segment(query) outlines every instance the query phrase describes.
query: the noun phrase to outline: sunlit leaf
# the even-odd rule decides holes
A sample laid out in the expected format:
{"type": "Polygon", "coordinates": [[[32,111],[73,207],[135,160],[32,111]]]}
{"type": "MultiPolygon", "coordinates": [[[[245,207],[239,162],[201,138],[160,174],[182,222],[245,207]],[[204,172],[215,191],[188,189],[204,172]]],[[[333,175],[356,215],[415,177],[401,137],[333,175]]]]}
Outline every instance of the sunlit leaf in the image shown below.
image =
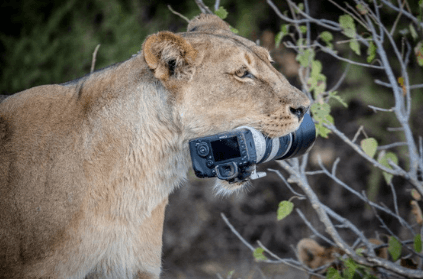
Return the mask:
{"type": "Polygon", "coordinates": [[[338,270],[334,269],[333,267],[329,267],[329,268],[326,274],[326,279],[341,279],[341,275],[339,274],[338,270]]]}
{"type": "Polygon", "coordinates": [[[304,11],[304,4],[303,3],[299,3],[298,6],[298,8],[302,11],[304,11]]]}
{"type": "Polygon", "coordinates": [[[410,23],[409,27],[411,35],[413,39],[417,39],[418,37],[418,35],[413,25],[410,23]]]}
{"type": "Polygon", "coordinates": [[[347,37],[351,38],[355,38],[356,32],[355,24],[353,18],[349,15],[343,15],[339,17],[339,22],[344,33],[347,37]]]}
{"type": "Polygon", "coordinates": [[[311,62],[313,61],[314,57],[314,51],[311,49],[307,49],[303,51],[302,51],[297,54],[296,59],[300,64],[300,65],[304,67],[308,67],[311,62]]]}
{"type": "Polygon", "coordinates": [[[361,53],[360,47],[358,41],[356,40],[351,40],[349,44],[351,49],[358,55],[362,54],[361,53]]]}
{"type": "Polygon", "coordinates": [[[421,66],[423,66],[423,41],[420,41],[416,46],[414,49],[415,54],[417,59],[418,64],[421,66]]]}
{"type": "Polygon", "coordinates": [[[292,202],[288,201],[283,201],[279,203],[279,205],[277,213],[277,220],[279,221],[283,219],[291,213],[293,209],[294,205],[292,202]]]}
{"type": "Polygon", "coordinates": [[[333,39],[333,35],[328,31],[325,31],[320,34],[320,38],[325,42],[327,43],[331,41],[333,39]]]}
{"type": "Polygon", "coordinates": [[[281,26],[281,30],[275,37],[275,47],[278,48],[284,36],[288,34],[289,26],[289,24],[285,24],[281,26]]]}
{"type": "MultiPolygon", "coordinates": [[[[398,160],[397,155],[391,152],[387,152],[386,154],[382,154],[382,156],[378,159],[379,163],[390,169],[392,169],[392,168],[389,164],[389,158],[394,164],[398,164],[398,160]]],[[[383,172],[383,175],[388,185],[390,183],[393,177],[393,175],[385,172],[383,172]]]]}
{"type": "Polygon", "coordinates": [[[333,49],[333,44],[331,42],[333,38],[333,36],[329,31],[325,31],[320,34],[320,38],[325,42],[328,48],[333,49]]]}
{"type": "Polygon", "coordinates": [[[375,44],[374,45],[373,41],[370,41],[369,46],[367,52],[368,57],[367,58],[367,62],[370,63],[373,61],[376,56],[376,52],[377,48],[375,44]]]}
{"type": "Polygon", "coordinates": [[[376,152],[378,145],[376,139],[372,138],[368,138],[361,141],[361,146],[363,150],[369,157],[373,158],[376,152]]]}
{"type": "Polygon", "coordinates": [[[343,100],[341,96],[337,95],[337,91],[330,91],[329,93],[329,97],[335,99],[339,102],[345,107],[348,107],[348,104],[343,100]]]}
{"type": "Polygon", "coordinates": [[[353,260],[349,258],[345,261],[344,262],[346,268],[345,272],[348,278],[353,278],[355,272],[357,268],[357,263],[353,260]]]}
{"type": "Polygon", "coordinates": [[[263,261],[267,260],[267,257],[263,255],[264,249],[260,247],[256,248],[253,252],[253,255],[256,261],[263,261]]]}
{"type": "Polygon", "coordinates": [[[332,132],[327,128],[325,127],[320,123],[318,123],[315,125],[316,129],[316,136],[320,136],[324,138],[328,138],[328,134],[332,132]]]}
{"type": "Polygon", "coordinates": [[[236,34],[238,34],[239,31],[231,26],[230,27],[230,31],[236,34]]]}
{"type": "Polygon", "coordinates": [[[392,235],[389,239],[388,247],[388,251],[390,254],[393,260],[394,261],[398,260],[401,254],[402,244],[393,236],[392,235]]]}
{"type": "Polygon", "coordinates": [[[419,253],[423,250],[422,249],[421,234],[416,234],[414,238],[414,250],[418,253],[419,253]]]}
{"type": "Polygon", "coordinates": [[[368,12],[364,5],[360,4],[356,5],[356,8],[361,15],[364,15],[368,12]]]}
{"type": "Polygon", "coordinates": [[[225,19],[227,17],[228,13],[224,7],[220,6],[219,9],[217,9],[214,13],[222,19],[225,19]]]}
{"type": "Polygon", "coordinates": [[[281,31],[280,32],[279,31],[275,37],[275,48],[278,48],[285,34],[281,31]]]}

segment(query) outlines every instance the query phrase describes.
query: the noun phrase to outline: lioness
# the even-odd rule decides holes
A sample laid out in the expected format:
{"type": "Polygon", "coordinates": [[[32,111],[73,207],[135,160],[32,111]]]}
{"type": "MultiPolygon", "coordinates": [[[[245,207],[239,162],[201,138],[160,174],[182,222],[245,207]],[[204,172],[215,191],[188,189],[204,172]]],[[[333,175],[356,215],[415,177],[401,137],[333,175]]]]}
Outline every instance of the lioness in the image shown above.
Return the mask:
{"type": "MultiPolygon", "coordinates": [[[[188,139],[230,130],[242,125],[254,127],[270,137],[283,136],[297,129],[311,101],[301,92],[295,88],[271,65],[272,61],[267,50],[246,39],[233,34],[229,29],[229,25],[216,16],[201,14],[189,23],[187,32],[176,34],[164,31],[147,37],[139,54],[126,61],[65,84],[39,86],[8,97],[0,105],[0,278],[160,278],[161,264],[162,229],[168,194],[185,181],[190,162],[188,139]]],[[[242,187],[244,183],[220,185],[229,191],[242,187]]]]}

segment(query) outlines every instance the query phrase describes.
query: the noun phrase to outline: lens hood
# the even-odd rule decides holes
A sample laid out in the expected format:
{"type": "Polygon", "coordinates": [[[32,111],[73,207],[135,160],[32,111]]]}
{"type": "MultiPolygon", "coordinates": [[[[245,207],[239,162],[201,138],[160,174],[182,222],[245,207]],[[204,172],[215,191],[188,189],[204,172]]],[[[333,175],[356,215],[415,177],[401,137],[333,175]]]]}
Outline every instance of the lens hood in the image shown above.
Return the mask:
{"type": "Polygon", "coordinates": [[[292,133],[292,144],[290,150],[283,156],[275,160],[281,160],[295,157],[303,155],[311,149],[315,141],[316,137],[316,132],[315,125],[309,113],[306,113],[302,122],[300,126],[296,131],[292,133]]]}

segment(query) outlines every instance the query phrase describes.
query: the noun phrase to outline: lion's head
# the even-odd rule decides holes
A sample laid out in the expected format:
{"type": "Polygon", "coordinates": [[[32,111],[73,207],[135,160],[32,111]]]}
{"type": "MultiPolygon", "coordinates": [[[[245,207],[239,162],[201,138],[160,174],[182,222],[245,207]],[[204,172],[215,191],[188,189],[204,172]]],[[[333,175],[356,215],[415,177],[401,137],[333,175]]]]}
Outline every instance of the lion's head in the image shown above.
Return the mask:
{"type": "MultiPolygon", "coordinates": [[[[144,43],[143,48],[144,58],[157,79],[171,92],[175,116],[180,122],[186,140],[230,130],[245,125],[253,127],[270,137],[280,137],[296,130],[301,123],[304,114],[310,105],[310,101],[304,93],[289,84],[286,78],[271,65],[273,61],[266,49],[245,38],[238,36],[230,31],[228,24],[215,15],[201,14],[190,22],[186,33],[175,34],[170,32],[162,32],[149,36],[144,43]]],[[[245,183],[229,184],[223,181],[219,181],[224,190],[236,190],[245,183]]]]}

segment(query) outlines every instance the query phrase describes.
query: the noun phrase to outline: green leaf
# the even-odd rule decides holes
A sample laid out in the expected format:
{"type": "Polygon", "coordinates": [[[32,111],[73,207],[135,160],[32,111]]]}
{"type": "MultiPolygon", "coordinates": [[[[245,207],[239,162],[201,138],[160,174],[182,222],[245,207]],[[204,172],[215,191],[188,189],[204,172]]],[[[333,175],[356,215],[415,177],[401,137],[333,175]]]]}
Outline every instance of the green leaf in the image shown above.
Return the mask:
{"type": "Polygon", "coordinates": [[[365,15],[367,12],[367,11],[364,5],[360,4],[359,4],[355,6],[357,7],[356,8],[361,15],[365,15]]]}
{"type": "Polygon", "coordinates": [[[275,40],[275,47],[278,48],[283,37],[289,33],[289,24],[283,24],[281,27],[281,31],[276,35],[275,40]]]}
{"type": "Polygon", "coordinates": [[[321,104],[319,103],[313,103],[310,109],[313,115],[313,118],[318,122],[316,125],[316,134],[321,136],[322,137],[327,138],[328,134],[331,133],[329,129],[323,126],[323,123],[329,124],[333,124],[334,122],[333,118],[330,114],[331,108],[330,110],[330,105],[326,103],[321,104]]]}
{"type": "Polygon", "coordinates": [[[353,18],[349,15],[343,15],[339,17],[339,22],[344,33],[347,37],[351,38],[355,38],[356,32],[355,24],[353,18]]]}
{"type": "Polygon", "coordinates": [[[313,103],[311,107],[311,112],[313,113],[313,117],[319,122],[326,122],[325,120],[330,113],[331,109],[330,110],[330,105],[326,103],[321,104],[319,103],[313,103]]]}
{"type": "Polygon", "coordinates": [[[337,91],[330,91],[329,93],[329,97],[333,99],[335,99],[339,102],[345,107],[348,107],[348,105],[341,97],[337,95],[337,91]]]}
{"type": "Polygon", "coordinates": [[[325,31],[320,34],[320,38],[325,42],[328,48],[333,49],[333,44],[331,42],[333,38],[333,36],[329,31],[325,31]]]}
{"type": "Polygon", "coordinates": [[[275,48],[278,48],[285,34],[281,31],[280,32],[279,31],[275,37],[275,48]]]}
{"type": "Polygon", "coordinates": [[[345,272],[348,277],[349,278],[353,278],[354,275],[357,268],[357,263],[353,260],[349,258],[345,261],[344,262],[346,268],[345,272]]]}
{"type": "Polygon", "coordinates": [[[412,37],[414,40],[418,38],[418,35],[412,24],[410,23],[409,27],[411,35],[412,35],[412,37]]]}
{"type": "Polygon", "coordinates": [[[303,67],[308,67],[313,60],[314,58],[314,51],[311,49],[307,49],[302,51],[301,51],[297,54],[296,59],[300,64],[303,67]]]}
{"type": "MultiPolygon", "coordinates": [[[[381,155],[379,159],[378,160],[379,163],[390,169],[392,169],[392,168],[389,164],[389,158],[394,164],[398,164],[398,160],[397,155],[391,152],[387,152],[386,154],[381,153],[381,155]]],[[[391,181],[393,177],[393,175],[385,172],[383,172],[383,175],[388,185],[391,181]]]]}
{"type": "Polygon", "coordinates": [[[228,13],[224,7],[220,6],[219,9],[217,9],[214,13],[219,17],[222,19],[225,19],[227,17],[228,13]]]}
{"type": "Polygon", "coordinates": [[[256,248],[253,252],[253,255],[256,261],[263,261],[267,260],[267,257],[263,255],[264,249],[260,247],[256,248]]]}
{"type": "Polygon", "coordinates": [[[334,269],[333,267],[329,267],[329,268],[326,275],[326,279],[341,279],[341,275],[339,274],[338,270],[334,269]]]}
{"type": "Polygon", "coordinates": [[[415,54],[417,59],[418,64],[421,66],[423,66],[423,41],[420,41],[416,46],[414,49],[415,54]]]}
{"type": "Polygon", "coordinates": [[[419,5],[422,9],[423,7],[423,0],[419,0],[419,5]]]}
{"type": "Polygon", "coordinates": [[[307,32],[307,27],[305,26],[299,26],[300,32],[304,34],[307,32]]]}
{"type": "Polygon", "coordinates": [[[414,250],[418,253],[420,253],[422,251],[422,247],[421,236],[420,234],[416,234],[414,238],[414,250]]]}
{"type": "Polygon", "coordinates": [[[304,11],[304,4],[303,3],[299,3],[298,6],[298,8],[302,11],[304,11]]]}
{"type": "Polygon", "coordinates": [[[283,219],[291,213],[293,209],[294,205],[292,202],[288,201],[283,201],[279,203],[279,206],[277,212],[277,220],[279,221],[283,219]]]}
{"type": "Polygon", "coordinates": [[[233,275],[235,271],[236,270],[232,270],[228,272],[228,276],[230,279],[233,275]]]}
{"type": "Polygon", "coordinates": [[[361,141],[361,147],[366,154],[370,157],[373,158],[376,152],[378,146],[378,142],[373,138],[368,138],[361,141]]]}
{"type": "Polygon", "coordinates": [[[236,34],[238,34],[239,31],[231,26],[230,27],[230,31],[236,34]]]}
{"type": "Polygon", "coordinates": [[[327,128],[325,127],[320,123],[318,123],[315,125],[316,129],[316,136],[320,136],[324,138],[328,138],[328,134],[332,132],[327,128]]]}
{"type": "Polygon", "coordinates": [[[290,24],[283,24],[281,27],[281,31],[285,33],[286,34],[290,33],[289,32],[289,30],[290,24]]]}
{"type": "Polygon", "coordinates": [[[363,252],[366,250],[362,248],[357,248],[355,251],[358,256],[362,257],[363,256],[363,252]]]}
{"type": "Polygon", "coordinates": [[[369,46],[367,52],[368,57],[367,58],[367,62],[370,63],[373,61],[376,56],[376,52],[377,48],[375,44],[374,45],[373,41],[370,41],[369,46]]]}
{"type": "Polygon", "coordinates": [[[392,235],[389,239],[388,247],[388,251],[393,259],[394,263],[399,258],[401,254],[402,244],[393,236],[392,235]]]}
{"type": "Polygon", "coordinates": [[[350,48],[358,55],[362,54],[361,53],[359,44],[357,40],[351,40],[349,46],[350,44],[350,48]]]}

